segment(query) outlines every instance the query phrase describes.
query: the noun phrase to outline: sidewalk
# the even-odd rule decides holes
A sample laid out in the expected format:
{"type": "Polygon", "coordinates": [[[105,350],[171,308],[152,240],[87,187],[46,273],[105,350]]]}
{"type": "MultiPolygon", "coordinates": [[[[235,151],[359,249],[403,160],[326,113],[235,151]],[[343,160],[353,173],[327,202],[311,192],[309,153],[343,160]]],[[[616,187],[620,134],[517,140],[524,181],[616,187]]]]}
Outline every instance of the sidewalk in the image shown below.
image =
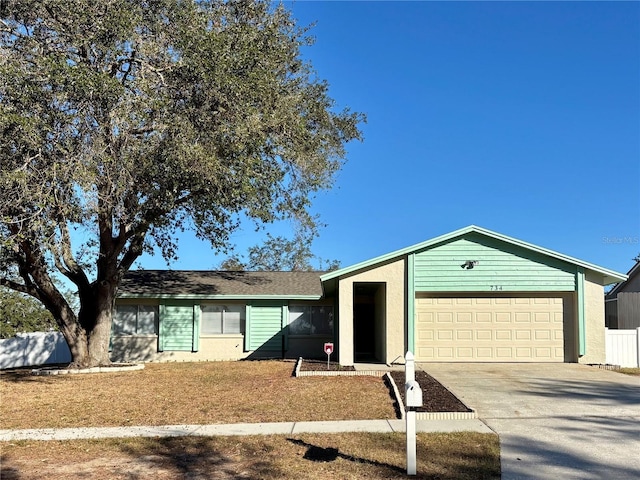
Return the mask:
{"type": "MultiPolygon", "coordinates": [[[[206,436],[261,435],[292,435],[306,433],[374,432],[381,433],[405,432],[405,420],[353,420],[348,421],[285,422],[273,423],[249,423],[202,425],[139,426],[123,427],[72,428],[50,429],[0,430],[0,441],[33,440],[63,440],[134,437],[161,437],[206,436]]],[[[491,429],[478,419],[467,420],[417,420],[417,432],[451,432],[470,431],[482,433],[494,433],[491,429]]]]}

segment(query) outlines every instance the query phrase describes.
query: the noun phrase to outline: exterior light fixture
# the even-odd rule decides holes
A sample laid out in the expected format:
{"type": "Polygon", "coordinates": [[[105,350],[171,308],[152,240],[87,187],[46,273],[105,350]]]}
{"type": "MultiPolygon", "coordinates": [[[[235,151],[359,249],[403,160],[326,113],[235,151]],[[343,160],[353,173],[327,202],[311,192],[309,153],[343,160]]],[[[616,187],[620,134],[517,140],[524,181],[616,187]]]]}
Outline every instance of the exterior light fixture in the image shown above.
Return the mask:
{"type": "Polygon", "coordinates": [[[467,260],[466,262],[461,265],[460,265],[462,269],[468,269],[466,270],[473,269],[477,264],[478,266],[479,262],[478,260],[467,260]]]}

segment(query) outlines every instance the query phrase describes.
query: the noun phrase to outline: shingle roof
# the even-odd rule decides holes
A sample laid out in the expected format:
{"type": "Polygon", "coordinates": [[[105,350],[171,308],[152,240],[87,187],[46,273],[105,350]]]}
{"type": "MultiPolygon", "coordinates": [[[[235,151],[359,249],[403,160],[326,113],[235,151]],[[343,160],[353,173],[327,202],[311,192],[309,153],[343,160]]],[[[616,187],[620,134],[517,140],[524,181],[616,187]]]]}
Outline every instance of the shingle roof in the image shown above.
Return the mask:
{"type": "Polygon", "coordinates": [[[239,297],[256,298],[283,297],[292,298],[309,297],[320,298],[323,292],[320,276],[323,272],[252,272],[230,271],[191,271],[169,270],[139,270],[128,272],[122,281],[119,292],[119,297],[184,297],[239,297]]]}

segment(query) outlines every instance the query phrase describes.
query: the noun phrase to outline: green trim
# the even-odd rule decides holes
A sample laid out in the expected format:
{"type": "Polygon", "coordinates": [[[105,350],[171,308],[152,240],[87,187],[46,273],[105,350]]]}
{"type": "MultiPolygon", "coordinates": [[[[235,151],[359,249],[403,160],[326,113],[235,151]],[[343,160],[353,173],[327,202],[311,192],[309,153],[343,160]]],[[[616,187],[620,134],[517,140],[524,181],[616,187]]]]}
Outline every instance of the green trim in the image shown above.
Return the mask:
{"type": "Polygon", "coordinates": [[[585,307],[585,275],[583,267],[578,267],[576,275],[577,295],[578,332],[578,353],[580,357],[586,354],[586,330],[585,307]]]}
{"type": "Polygon", "coordinates": [[[426,249],[443,242],[447,242],[453,239],[473,232],[527,249],[601,274],[603,275],[603,282],[605,285],[625,280],[629,277],[623,274],[591,264],[575,258],[504,235],[479,227],[472,225],[464,228],[403,249],[399,250],[322,275],[320,278],[322,282],[358,271],[390,260],[426,249]]]}
{"type": "Polygon", "coordinates": [[[415,254],[409,254],[407,258],[407,350],[413,352],[415,347],[415,296],[416,292],[415,287],[415,254]]]}
{"type": "Polygon", "coordinates": [[[287,352],[289,348],[289,331],[288,327],[289,319],[289,313],[288,304],[286,303],[282,305],[281,322],[281,334],[284,338],[284,348],[287,352]]]}
{"type": "Polygon", "coordinates": [[[198,352],[199,350],[200,327],[201,319],[201,311],[199,303],[194,303],[193,308],[193,341],[192,352],[198,352]]]}
{"type": "Polygon", "coordinates": [[[245,343],[244,347],[244,351],[250,351],[249,346],[250,348],[251,342],[251,313],[252,307],[250,303],[247,303],[245,313],[245,322],[244,343],[245,343]]]}
{"type": "Polygon", "coordinates": [[[165,312],[165,305],[160,303],[159,308],[159,313],[158,344],[158,352],[164,352],[165,326],[164,328],[165,323],[164,321],[166,313],[165,312]]]}
{"type": "Polygon", "coordinates": [[[178,294],[156,294],[152,293],[136,294],[131,294],[123,293],[116,298],[121,299],[128,299],[141,298],[158,299],[181,300],[262,300],[318,300],[322,299],[322,295],[225,295],[187,294],[182,295],[178,294]]]}

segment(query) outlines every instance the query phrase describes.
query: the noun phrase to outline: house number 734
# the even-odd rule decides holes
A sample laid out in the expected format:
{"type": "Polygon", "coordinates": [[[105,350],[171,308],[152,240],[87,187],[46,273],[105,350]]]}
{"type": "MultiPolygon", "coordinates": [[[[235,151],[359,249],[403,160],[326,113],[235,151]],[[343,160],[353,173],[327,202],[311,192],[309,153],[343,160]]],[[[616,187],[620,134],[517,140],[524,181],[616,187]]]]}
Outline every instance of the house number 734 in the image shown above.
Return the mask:
{"type": "Polygon", "coordinates": [[[502,291],[502,286],[500,285],[491,285],[490,287],[491,291],[502,291]]]}

